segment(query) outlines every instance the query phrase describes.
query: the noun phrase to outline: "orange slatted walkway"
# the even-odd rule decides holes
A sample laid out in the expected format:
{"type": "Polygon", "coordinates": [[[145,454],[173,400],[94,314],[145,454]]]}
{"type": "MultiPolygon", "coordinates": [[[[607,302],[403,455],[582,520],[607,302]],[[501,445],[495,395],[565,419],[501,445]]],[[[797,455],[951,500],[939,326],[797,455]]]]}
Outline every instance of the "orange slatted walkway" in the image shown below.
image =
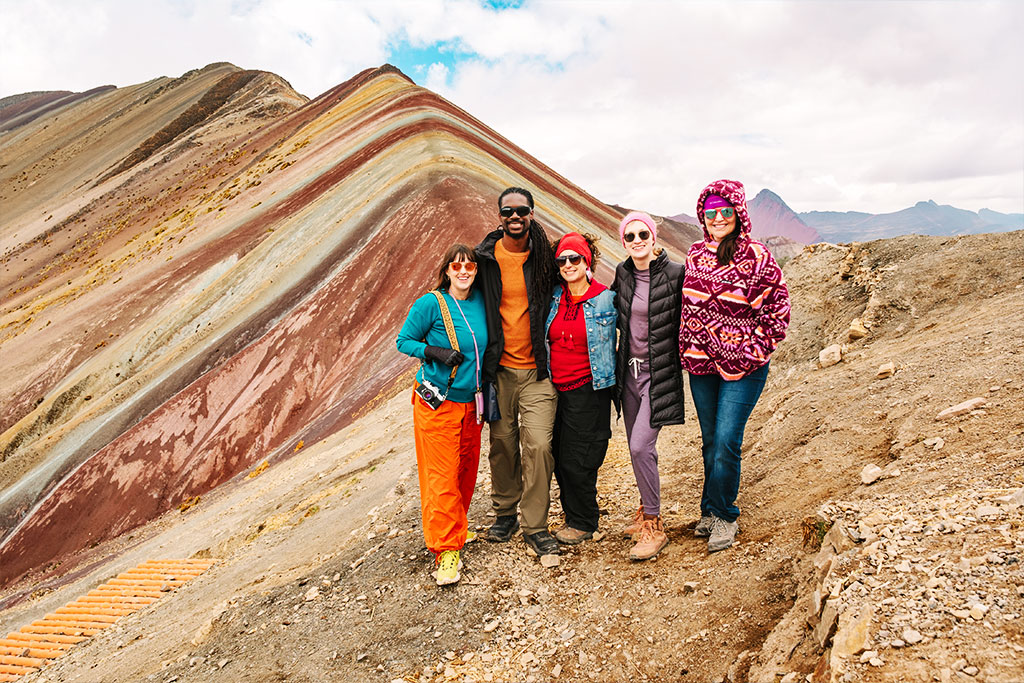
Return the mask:
{"type": "Polygon", "coordinates": [[[216,561],[204,559],[151,560],[121,574],[83,596],[0,640],[0,682],[16,681],[22,676],[44,666],[48,661],[59,657],[76,644],[112,625],[125,615],[133,613],[158,600],[166,593],[173,590],[207,570],[216,561]]]}

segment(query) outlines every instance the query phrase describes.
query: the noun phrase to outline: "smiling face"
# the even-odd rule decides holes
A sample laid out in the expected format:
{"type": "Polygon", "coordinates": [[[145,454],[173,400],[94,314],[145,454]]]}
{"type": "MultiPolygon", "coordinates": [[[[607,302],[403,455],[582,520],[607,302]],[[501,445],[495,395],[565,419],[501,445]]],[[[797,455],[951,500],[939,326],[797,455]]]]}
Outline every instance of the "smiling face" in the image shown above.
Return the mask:
{"type": "Polygon", "coordinates": [[[654,237],[646,223],[639,220],[635,220],[628,223],[624,228],[623,237],[627,253],[633,258],[634,262],[646,264],[651,258],[654,245],[654,237]]]}
{"type": "Polygon", "coordinates": [[[731,215],[727,218],[723,217],[723,210],[716,210],[714,220],[709,220],[705,216],[705,224],[712,239],[716,242],[720,242],[736,229],[737,222],[737,218],[734,211],[728,211],[731,215]]]}
{"type": "Polygon", "coordinates": [[[500,205],[501,209],[509,208],[522,210],[529,209],[525,216],[520,216],[518,212],[512,211],[510,216],[504,216],[499,212],[500,223],[508,237],[518,240],[526,237],[534,211],[530,208],[528,198],[518,193],[510,193],[501,198],[500,205]]]}
{"type": "Polygon", "coordinates": [[[448,265],[447,274],[451,284],[449,288],[450,293],[457,298],[464,298],[467,296],[476,276],[476,263],[468,260],[464,255],[460,254],[448,265]]]}
{"type": "Polygon", "coordinates": [[[586,271],[587,265],[585,259],[575,251],[566,249],[559,253],[556,263],[559,265],[559,273],[563,280],[568,284],[578,283],[586,278],[586,271]],[[572,263],[575,259],[576,264],[572,263]]]}

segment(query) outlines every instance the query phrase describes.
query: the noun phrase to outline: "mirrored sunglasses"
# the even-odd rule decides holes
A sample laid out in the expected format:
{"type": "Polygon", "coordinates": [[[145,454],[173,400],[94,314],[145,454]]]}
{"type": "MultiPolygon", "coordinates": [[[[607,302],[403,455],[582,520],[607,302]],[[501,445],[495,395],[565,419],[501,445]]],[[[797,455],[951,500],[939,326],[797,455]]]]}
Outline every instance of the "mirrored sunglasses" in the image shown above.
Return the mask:
{"type": "Polygon", "coordinates": [[[464,267],[467,273],[471,273],[475,272],[477,268],[477,263],[470,261],[454,261],[449,263],[450,268],[455,272],[460,272],[464,267]]]}
{"type": "Polygon", "coordinates": [[[646,241],[651,235],[650,231],[646,230],[642,230],[637,233],[627,232],[624,235],[624,239],[626,243],[631,243],[635,240],[638,239],[642,241],[646,241]]]}
{"type": "Polygon", "coordinates": [[[565,266],[567,262],[573,265],[579,265],[583,259],[583,257],[579,255],[567,255],[561,256],[555,258],[556,264],[560,267],[565,266]]]}
{"type": "Polygon", "coordinates": [[[505,206],[500,208],[500,215],[504,218],[510,218],[514,214],[520,217],[526,217],[533,210],[528,206],[519,206],[517,207],[505,206]]]}
{"type": "Polygon", "coordinates": [[[733,217],[735,213],[734,207],[722,207],[720,208],[704,210],[704,216],[707,221],[711,221],[715,220],[716,214],[720,214],[723,219],[729,219],[733,217]]]}

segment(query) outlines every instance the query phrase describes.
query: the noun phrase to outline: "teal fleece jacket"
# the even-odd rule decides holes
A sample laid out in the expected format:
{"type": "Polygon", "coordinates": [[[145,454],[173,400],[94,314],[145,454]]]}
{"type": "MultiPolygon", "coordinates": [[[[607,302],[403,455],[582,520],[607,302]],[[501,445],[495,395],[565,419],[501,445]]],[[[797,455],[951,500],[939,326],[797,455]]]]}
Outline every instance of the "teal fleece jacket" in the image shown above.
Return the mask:
{"type": "MultiPolygon", "coordinates": [[[[427,345],[445,348],[451,348],[439,305],[433,293],[427,293],[416,300],[410,310],[397,338],[397,348],[402,353],[424,361],[416,376],[417,383],[425,378],[443,393],[447,384],[451,369],[443,364],[425,359],[424,350],[427,345]]],[[[456,302],[446,291],[442,290],[455,328],[460,350],[465,358],[459,366],[447,400],[463,403],[472,402],[478,385],[477,376],[477,357],[474,347],[473,333],[476,338],[476,347],[482,355],[487,345],[487,329],[483,297],[474,288],[467,300],[456,302]],[[466,319],[459,312],[460,305],[466,319]]]]}

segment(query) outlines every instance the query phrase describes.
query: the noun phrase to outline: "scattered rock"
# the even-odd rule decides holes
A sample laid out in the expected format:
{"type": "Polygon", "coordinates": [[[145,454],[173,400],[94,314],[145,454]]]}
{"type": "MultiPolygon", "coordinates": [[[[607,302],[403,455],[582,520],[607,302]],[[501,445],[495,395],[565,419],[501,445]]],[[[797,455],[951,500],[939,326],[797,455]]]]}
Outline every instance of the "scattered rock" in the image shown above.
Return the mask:
{"type": "Polygon", "coordinates": [[[790,672],[784,675],[780,681],[780,683],[797,683],[800,679],[800,674],[797,672],[790,672]]]}
{"type": "Polygon", "coordinates": [[[895,363],[889,360],[888,362],[881,364],[878,368],[876,375],[877,379],[884,379],[892,376],[895,372],[895,363]]]}
{"type": "Polygon", "coordinates": [[[928,447],[935,451],[941,450],[945,444],[944,440],[940,437],[939,436],[928,438],[923,441],[924,446],[928,447]]]}
{"type": "Polygon", "coordinates": [[[842,352],[839,344],[833,344],[823,349],[819,354],[819,363],[822,368],[826,368],[835,365],[842,361],[842,352]]]}
{"type": "Polygon", "coordinates": [[[540,557],[540,562],[543,567],[548,568],[553,568],[559,566],[559,555],[544,555],[540,557]]]}
{"type": "Polygon", "coordinates": [[[939,421],[950,419],[954,417],[969,413],[982,407],[987,404],[987,399],[980,397],[975,397],[948,408],[940,412],[935,419],[939,421]]]}
{"type": "Polygon", "coordinates": [[[979,621],[983,619],[989,610],[989,606],[979,603],[975,603],[970,609],[969,613],[972,618],[979,621]]]}
{"type": "Polygon", "coordinates": [[[683,590],[684,594],[692,593],[696,592],[699,585],[697,582],[689,581],[688,582],[684,582],[683,586],[683,590]]]}
{"type": "Polygon", "coordinates": [[[1002,511],[998,507],[990,505],[984,505],[984,504],[977,507],[975,511],[975,516],[982,517],[995,516],[1000,515],[1002,511]]]}
{"type": "Polygon", "coordinates": [[[906,628],[902,634],[902,640],[911,646],[921,642],[923,638],[921,634],[916,630],[911,628],[906,628]]]}
{"type": "Polygon", "coordinates": [[[500,618],[497,618],[489,622],[484,625],[483,630],[488,633],[493,632],[499,626],[500,622],[500,618]]]}
{"type": "Polygon", "coordinates": [[[310,601],[315,600],[319,595],[319,589],[316,585],[307,591],[304,595],[304,601],[310,601]]]}
{"type": "Polygon", "coordinates": [[[964,674],[973,677],[977,675],[980,671],[977,666],[967,666],[962,670],[964,674]]]}
{"type": "Polygon", "coordinates": [[[868,336],[868,331],[862,322],[860,318],[854,318],[847,331],[847,336],[850,342],[868,336]]]}
{"type": "Polygon", "coordinates": [[[882,468],[872,463],[868,463],[862,470],[860,475],[862,483],[866,485],[870,485],[877,481],[882,476],[883,472],[882,468]]]}

